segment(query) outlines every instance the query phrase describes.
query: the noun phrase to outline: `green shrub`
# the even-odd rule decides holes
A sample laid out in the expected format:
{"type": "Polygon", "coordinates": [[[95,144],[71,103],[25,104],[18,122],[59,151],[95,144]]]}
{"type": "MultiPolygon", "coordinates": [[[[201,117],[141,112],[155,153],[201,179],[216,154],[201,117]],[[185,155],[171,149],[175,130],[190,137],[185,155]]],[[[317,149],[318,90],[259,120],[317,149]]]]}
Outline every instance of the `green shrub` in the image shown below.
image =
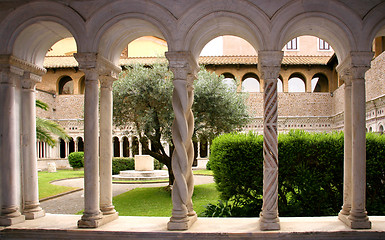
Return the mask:
{"type": "Polygon", "coordinates": [[[157,170],[162,170],[162,169],[164,165],[164,164],[160,162],[156,159],[154,159],[154,169],[157,170]]]}
{"type": "MultiPolygon", "coordinates": [[[[135,162],[134,158],[130,158],[124,157],[121,158],[117,157],[118,158],[113,158],[112,163],[112,174],[114,174],[115,175],[120,173],[120,171],[129,170],[135,170],[135,162]]],[[[154,159],[154,169],[156,170],[160,170],[163,168],[164,164],[160,163],[158,160],[154,159]]]]}
{"type": "Polygon", "coordinates": [[[206,170],[213,170],[211,168],[211,164],[209,160],[206,165],[206,170]]]}
{"type": "MultiPolygon", "coordinates": [[[[278,191],[280,216],[315,216],[336,215],[342,206],[343,180],[344,142],[343,133],[309,133],[301,131],[292,131],[287,134],[280,134],[278,138],[279,157],[279,182],[278,191]]],[[[210,162],[221,198],[229,201],[233,205],[231,209],[232,216],[258,216],[262,206],[263,172],[263,139],[262,135],[246,134],[226,134],[214,139],[211,149],[210,162]]],[[[385,215],[385,137],[373,134],[367,134],[367,210],[369,214],[385,215]]]]}
{"type": "Polygon", "coordinates": [[[125,157],[121,158],[113,158],[112,161],[112,174],[114,174],[115,175],[120,173],[120,171],[129,170],[134,170],[135,166],[135,163],[134,158],[130,158],[125,157]]]}
{"type": "Polygon", "coordinates": [[[72,168],[83,168],[84,166],[84,152],[73,152],[68,155],[68,159],[69,163],[72,168]]]}

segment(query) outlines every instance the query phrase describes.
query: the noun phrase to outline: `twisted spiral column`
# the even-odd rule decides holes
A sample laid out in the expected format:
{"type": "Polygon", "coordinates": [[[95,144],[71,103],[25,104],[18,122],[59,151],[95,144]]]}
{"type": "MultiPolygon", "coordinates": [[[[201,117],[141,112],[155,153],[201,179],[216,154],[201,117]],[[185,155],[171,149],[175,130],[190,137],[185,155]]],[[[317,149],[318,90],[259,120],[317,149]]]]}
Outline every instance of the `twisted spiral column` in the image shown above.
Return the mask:
{"type": "Polygon", "coordinates": [[[172,102],[175,115],[172,128],[172,136],[175,147],[172,158],[172,167],[175,179],[173,186],[172,195],[173,207],[172,216],[168,225],[168,230],[187,230],[196,219],[196,212],[193,210],[192,197],[194,185],[192,170],[192,166],[194,155],[194,149],[192,139],[194,128],[194,117],[191,109],[193,102],[193,84],[194,74],[191,74],[194,61],[191,61],[191,54],[184,52],[168,52],[166,55],[170,62],[170,68],[174,73],[174,88],[172,102]]]}
{"type": "Polygon", "coordinates": [[[283,55],[282,52],[259,52],[259,68],[262,78],[264,81],[264,130],[263,153],[264,158],[263,187],[263,202],[262,211],[260,214],[260,224],[261,230],[276,230],[280,229],[278,214],[278,150],[277,127],[278,110],[277,87],[277,80],[280,69],[280,64],[283,55]]]}

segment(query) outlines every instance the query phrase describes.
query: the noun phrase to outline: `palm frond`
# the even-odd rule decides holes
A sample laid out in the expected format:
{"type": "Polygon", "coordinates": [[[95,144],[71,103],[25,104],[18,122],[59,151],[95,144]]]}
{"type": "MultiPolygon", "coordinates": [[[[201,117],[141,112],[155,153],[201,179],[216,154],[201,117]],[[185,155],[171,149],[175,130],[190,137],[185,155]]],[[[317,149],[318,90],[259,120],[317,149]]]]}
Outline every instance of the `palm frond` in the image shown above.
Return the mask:
{"type": "Polygon", "coordinates": [[[52,134],[56,135],[63,139],[68,139],[70,138],[63,128],[58,124],[57,123],[50,120],[44,119],[42,119],[38,117],[36,117],[36,131],[37,139],[41,141],[47,142],[49,145],[54,146],[56,143],[55,139],[53,139],[52,134]]]}
{"type": "Polygon", "coordinates": [[[36,100],[36,107],[47,111],[49,108],[48,104],[44,102],[43,102],[40,100],[36,100]]]}

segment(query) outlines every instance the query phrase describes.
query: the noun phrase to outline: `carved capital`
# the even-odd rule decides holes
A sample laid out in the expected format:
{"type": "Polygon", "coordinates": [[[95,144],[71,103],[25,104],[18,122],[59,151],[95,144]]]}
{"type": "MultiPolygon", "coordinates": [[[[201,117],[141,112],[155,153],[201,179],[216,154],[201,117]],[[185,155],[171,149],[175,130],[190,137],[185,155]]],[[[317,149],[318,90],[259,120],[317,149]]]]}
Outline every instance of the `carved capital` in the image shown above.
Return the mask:
{"type": "Polygon", "coordinates": [[[99,75],[104,76],[110,76],[116,79],[117,79],[120,72],[121,72],[121,68],[117,66],[110,61],[103,57],[99,56],[97,58],[97,63],[99,71],[99,75]]]}
{"type": "Polygon", "coordinates": [[[75,53],[74,56],[77,61],[79,64],[79,69],[83,71],[87,70],[88,69],[93,69],[97,68],[97,53],[87,52],[85,53],[75,53]]]}
{"type": "Polygon", "coordinates": [[[348,56],[338,65],[336,69],[340,77],[347,83],[348,83],[354,79],[364,79],[366,71],[370,68],[374,53],[372,52],[351,52],[349,56],[348,56]]]}
{"type": "Polygon", "coordinates": [[[258,54],[258,70],[259,70],[261,74],[261,78],[266,81],[271,80],[275,80],[278,78],[280,70],[281,70],[281,64],[283,56],[283,52],[281,51],[259,51],[258,54]]]}
{"type": "Polygon", "coordinates": [[[199,67],[196,60],[192,55],[190,52],[179,51],[175,51],[173,52],[166,52],[166,56],[169,62],[169,67],[172,72],[173,72],[175,81],[176,80],[183,80],[188,81],[188,86],[192,86],[193,82],[196,78],[196,73],[198,72],[199,68],[199,67]]]}
{"type": "Polygon", "coordinates": [[[112,91],[112,87],[113,83],[116,79],[114,77],[108,76],[101,76],[99,77],[100,83],[101,88],[105,88],[111,91],[112,91]]]}
{"type": "Polygon", "coordinates": [[[36,84],[42,81],[42,77],[35,74],[29,72],[25,72],[21,82],[22,86],[23,89],[34,90],[36,85],[36,84]]]}

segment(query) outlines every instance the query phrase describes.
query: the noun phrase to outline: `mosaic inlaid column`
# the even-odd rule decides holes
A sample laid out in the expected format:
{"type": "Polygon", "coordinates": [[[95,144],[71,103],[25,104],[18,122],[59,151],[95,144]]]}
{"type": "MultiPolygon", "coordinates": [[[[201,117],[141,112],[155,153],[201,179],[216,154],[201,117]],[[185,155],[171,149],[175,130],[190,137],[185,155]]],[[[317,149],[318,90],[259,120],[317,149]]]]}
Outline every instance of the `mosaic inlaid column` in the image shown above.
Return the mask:
{"type": "Polygon", "coordinates": [[[282,62],[283,52],[279,51],[260,51],[258,54],[259,59],[258,68],[261,73],[261,77],[264,81],[264,128],[263,155],[264,159],[263,176],[263,203],[262,210],[260,214],[260,226],[261,230],[276,230],[280,229],[278,213],[278,150],[277,127],[278,112],[277,83],[277,79],[279,75],[281,60],[282,62]]]}
{"type": "MultiPolygon", "coordinates": [[[[111,138],[112,140],[112,119],[113,115],[112,108],[113,101],[112,92],[112,85],[115,78],[108,76],[101,76],[100,79],[101,84],[100,93],[100,149],[101,147],[100,156],[100,208],[104,216],[105,215],[114,215],[115,220],[118,216],[112,203],[112,160],[113,154],[112,150],[113,148],[111,138]]],[[[121,147],[121,154],[122,152],[122,145],[121,147]]]]}
{"type": "Polygon", "coordinates": [[[18,176],[17,175],[16,149],[15,110],[15,81],[18,81],[23,74],[22,70],[13,69],[9,64],[9,56],[0,56],[0,118],[0,186],[2,192],[0,202],[1,206],[0,219],[0,226],[8,226],[25,221],[25,216],[20,214],[17,198],[18,189],[17,180],[18,176]]]}
{"type": "Polygon", "coordinates": [[[192,197],[194,185],[192,170],[192,166],[194,157],[194,148],[192,138],[194,127],[194,117],[191,109],[193,102],[193,83],[198,66],[190,52],[167,52],[166,56],[169,61],[170,70],[174,73],[174,78],[173,82],[174,86],[173,96],[172,100],[175,116],[172,128],[172,136],[175,148],[172,157],[172,167],[175,178],[172,193],[172,200],[173,204],[172,215],[168,224],[168,230],[186,230],[196,221],[197,217],[192,204],[192,197]]]}
{"type": "MultiPolygon", "coordinates": [[[[38,181],[36,149],[36,114],[35,91],[36,82],[41,82],[41,76],[39,76],[29,72],[25,72],[21,82],[22,88],[22,136],[21,141],[23,169],[23,213],[26,219],[34,219],[45,216],[45,213],[40,206],[39,200],[38,181]]],[[[46,152],[45,143],[42,143],[42,152],[41,157],[45,159],[47,155],[46,152]]]]}
{"type": "Polygon", "coordinates": [[[98,81],[97,60],[95,53],[78,53],[74,56],[79,63],[79,67],[85,74],[85,84],[84,107],[84,214],[78,222],[78,228],[95,228],[101,225],[102,215],[100,211],[99,200],[99,138],[98,134],[99,126],[99,117],[98,113],[99,99],[98,81]]]}

